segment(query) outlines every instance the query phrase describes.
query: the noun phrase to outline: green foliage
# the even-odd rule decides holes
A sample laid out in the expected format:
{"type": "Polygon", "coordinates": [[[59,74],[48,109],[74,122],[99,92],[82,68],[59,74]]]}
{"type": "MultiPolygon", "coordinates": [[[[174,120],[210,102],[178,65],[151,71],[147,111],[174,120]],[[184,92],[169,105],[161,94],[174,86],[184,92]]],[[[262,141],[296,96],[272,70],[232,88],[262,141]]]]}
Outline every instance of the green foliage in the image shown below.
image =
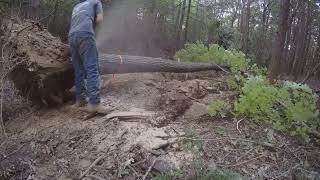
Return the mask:
{"type": "Polygon", "coordinates": [[[193,62],[208,62],[208,59],[205,59],[207,58],[203,56],[208,52],[208,48],[202,43],[198,41],[197,43],[191,44],[186,44],[185,49],[183,49],[177,52],[175,58],[179,60],[193,62]]]}
{"type": "Polygon", "coordinates": [[[255,64],[254,64],[250,66],[250,68],[249,72],[257,76],[266,76],[268,71],[266,67],[259,67],[255,64]]]}
{"type": "Polygon", "coordinates": [[[220,45],[213,44],[209,47],[208,51],[204,56],[207,62],[211,62],[223,65],[228,65],[228,54],[223,47],[218,46],[220,45]]]}
{"type": "Polygon", "coordinates": [[[231,108],[230,104],[229,104],[225,102],[220,100],[215,100],[217,101],[214,101],[210,104],[208,108],[208,112],[211,117],[216,117],[218,116],[222,118],[226,117],[227,113],[229,112],[231,108]]]}
{"type": "Polygon", "coordinates": [[[230,65],[231,69],[231,70],[233,73],[246,72],[248,71],[250,67],[249,62],[250,62],[247,58],[246,60],[245,54],[240,51],[232,50],[231,51],[227,51],[227,63],[225,64],[230,65]]]}
{"type": "Polygon", "coordinates": [[[275,129],[288,132],[293,136],[301,136],[306,142],[310,139],[308,134],[312,128],[319,127],[318,117],[319,119],[319,112],[316,107],[317,95],[313,93],[311,89],[305,85],[299,84],[292,82],[286,82],[283,84],[271,85],[265,77],[261,76],[250,76],[242,89],[242,94],[240,97],[239,102],[235,104],[235,110],[238,115],[244,115],[257,121],[271,121],[275,129]]]}
{"type": "Polygon", "coordinates": [[[228,79],[227,82],[228,88],[231,90],[240,90],[241,88],[241,87],[236,81],[233,77],[232,79],[228,79]]]}
{"type": "Polygon", "coordinates": [[[239,103],[235,103],[235,108],[236,112],[240,114],[244,114],[255,119],[255,120],[280,119],[280,115],[273,108],[274,103],[277,99],[277,89],[269,84],[265,78],[261,76],[254,77],[250,77],[247,81],[242,89],[242,93],[243,93],[240,97],[239,103]]]}
{"type": "Polygon", "coordinates": [[[231,68],[232,73],[237,74],[251,70],[250,69],[250,64],[249,66],[250,61],[248,60],[242,52],[234,50],[226,50],[222,47],[218,45],[214,44],[210,45],[208,49],[203,43],[199,42],[198,42],[194,44],[186,44],[186,48],[181,50],[177,52],[175,58],[183,61],[194,62],[202,62],[213,63],[223,65],[229,65],[231,68]]]}

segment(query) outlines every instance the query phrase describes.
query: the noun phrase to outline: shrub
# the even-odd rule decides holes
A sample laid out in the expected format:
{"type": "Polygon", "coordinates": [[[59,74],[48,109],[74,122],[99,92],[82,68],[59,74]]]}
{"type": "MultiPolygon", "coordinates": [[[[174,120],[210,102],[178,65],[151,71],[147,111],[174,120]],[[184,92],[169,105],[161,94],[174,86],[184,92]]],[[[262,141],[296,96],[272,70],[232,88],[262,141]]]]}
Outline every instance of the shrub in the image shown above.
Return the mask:
{"type": "MultiPolygon", "coordinates": [[[[272,84],[266,79],[267,68],[258,68],[255,64],[251,64],[249,59],[247,59],[243,53],[235,50],[226,50],[222,47],[213,44],[208,48],[200,41],[195,44],[187,44],[186,49],[177,52],[176,57],[184,61],[213,63],[230,66],[233,77],[227,81],[229,88],[235,90],[241,90],[240,100],[235,105],[235,113],[239,116],[245,116],[256,121],[270,121],[275,129],[288,132],[293,136],[301,136],[305,141],[309,141],[309,132],[313,129],[320,127],[319,116],[319,112],[316,107],[316,102],[318,98],[308,86],[288,81],[281,84],[272,84]]],[[[210,104],[208,110],[210,116],[216,116],[225,117],[231,108],[230,105],[222,101],[215,101],[210,104]]]]}
{"type": "Polygon", "coordinates": [[[229,89],[232,90],[237,90],[237,91],[241,89],[241,87],[234,78],[231,78],[227,80],[227,84],[229,89]]]}
{"type": "Polygon", "coordinates": [[[193,62],[208,62],[208,59],[205,59],[204,54],[206,54],[208,52],[208,48],[202,43],[198,41],[197,43],[193,44],[189,44],[189,43],[185,45],[185,49],[183,49],[177,52],[175,56],[176,59],[184,61],[193,62]]]}
{"type": "Polygon", "coordinates": [[[227,57],[227,65],[230,65],[232,73],[246,72],[249,71],[250,65],[249,67],[250,60],[248,59],[246,59],[245,54],[240,51],[233,50],[231,51],[227,51],[228,56],[227,57]]]}
{"type": "Polygon", "coordinates": [[[234,50],[226,50],[218,45],[214,44],[210,45],[208,49],[203,43],[199,42],[198,42],[194,44],[186,44],[186,48],[181,50],[176,53],[175,58],[183,61],[194,62],[202,62],[213,63],[223,65],[229,65],[233,73],[237,73],[249,71],[250,69],[249,63],[250,61],[244,57],[246,56],[241,52],[234,50]]]}
{"type": "Polygon", "coordinates": [[[208,108],[208,112],[211,117],[215,117],[220,116],[222,118],[226,117],[227,113],[229,112],[231,108],[230,104],[229,104],[225,102],[220,100],[215,100],[217,101],[214,101],[210,104],[208,108]]]}
{"type": "Polygon", "coordinates": [[[235,111],[239,114],[245,115],[253,118],[256,120],[279,119],[281,117],[278,113],[274,108],[274,104],[277,99],[277,89],[269,84],[265,78],[261,76],[251,77],[250,76],[242,89],[242,94],[240,97],[239,103],[235,103],[235,111]]]}
{"type": "Polygon", "coordinates": [[[305,85],[298,84],[293,82],[286,82],[281,85],[271,85],[265,77],[261,76],[251,76],[247,81],[242,89],[242,94],[240,97],[239,102],[235,104],[235,110],[237,115],[243,115],[258,121],[271,121],[275,129],[288,132],[293,136],[300,135],[306,142],[310,139],[308,135],[311,129],[319,126],[318,117],[320,116],[316,106],[317,95],[313,93],[311,89],[305,85]]]}

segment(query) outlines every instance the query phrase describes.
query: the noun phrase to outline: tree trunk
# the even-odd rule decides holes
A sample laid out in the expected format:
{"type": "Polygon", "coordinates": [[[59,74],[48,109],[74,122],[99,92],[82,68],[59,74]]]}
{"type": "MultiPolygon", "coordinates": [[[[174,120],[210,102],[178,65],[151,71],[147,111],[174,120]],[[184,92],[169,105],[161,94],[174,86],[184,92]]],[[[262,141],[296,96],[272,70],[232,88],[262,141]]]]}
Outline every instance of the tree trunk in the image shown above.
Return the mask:
{"type": "Polygon", "coordinates": [[[189,24],[190,16],[191,8],[191,4],[192,0],[189,0],[188,7],[187,16],[185,30],[185,34],[183,42],[183,47],[184,45],[187,41],[188,39],[187,40],[188,36],[188,32],[189,24]]]}
{"type": "Polygon", "coordinates": [[[232,8],[233,10],[231,17],[230,23],[230,27],[233,28],[234,28],[236,20],[237,20],[239,12],[238,14],[238,12],[241,6],[241,0],[237,0],[239,1],[235,2],[236,4],[234,8],[232,8]]]}
{"type": "Polygon", "coordinates": [[[196,18],[197,20],[195,24],[196,24],[194,28],[195,28],[195,37],[198,41],[199,39],[200,41],[201,37],[199,29],[201,24],[198,20],[199,18],[199,4],[200,4],[199,0],[197,0],[196,11],[196,18]]]}
{"type": "Polygon", "coordinates": [[[59,1],[57,1],[54,7],[54,9],[52,21],[53,22],[49,23],[49,28],[51,33],[52,32],[56,33],[57,31],[57,26],[56,22],[58,14],[59,5],[59,1]]]}
{"type": "Polygon", "coordinates": [[[305,75],[308,70],[306,68],[308,67],[308,63],[312,60],[311,55],[312,54],[310,50],[312,45],[312,41],[311,43],[312,37],[312,8],[310,3],[308,3],[308,7],[307,12],[308,13],[306,27],[306,31],[307,33],[305,35],[306,43],[303,57],[304,61],[301,64],[300,74],[303,75],[305,75]]]}
{"type": "Polygon", "coordinates": [[[288,30],[288,21],[290,9],[290,0],[281,0],[280,15],[280,20],[278,29],[277,38],[275,42],[275,46],[274,46],[272,58],[272,62],[269,73],[269,78],[274,79],[280,74],[281,70],[283,57],[283,53],[285,42],[286,35],[288,30]]]}
{"type": "Polygon", "coordinates": [[[251,7],[251,1],[253,0],[242,0],[243,5],[242,12],[240,29],[241,37],[241,49],[247,56],[249,53],[249,41],[250,25],[251,7]]]}
{"type": "Polygon", "coordinates": [[[291,65],[290,65],[293,60],[292,59],[292,52],[294,48],[295,36],[294,37],[295,31],[295,26],[293,25],[294,19],[295,21],[297,10],[297,8],[294,8],[292,12],[289,16],[288,21],[288,31],[286,37],[284,53],[283,55],[284,59],[283,58],[284,63],[284,67],[282,67],[285,73],[289,74],[290,69],[291,65]]]}
{"type": "Polygon", "coordinates": [[[167,72],[180,73],[193,72],[209,70],[214,70],[221,71],[221,68],[229,68],[225,66],[218,66],[213,64],[203,63],[187,63],[169,60],[164,59],[160,58],[156,58],[137,56],[129,56],[125,55],[121,56],[119,55],[115,55],[101,54],[99,58],[100,68],[102,74],[132,73],[149,72],[167,72]]]}
{"type": "Polygon", "coordinates": [[[256,62],[258,66],[262,66],[265,63],[263,59],[264,53],[264,49],[266,42],[265,44],[266,38],[266,33],[268,28],[268,24],[269,8],[269,2],[268,2],[265,0],[264,0],[263,5],[262,20],[260,26],[261,26],[260,31],[260,35],[258,38],[258,45],[256,51],[256,62]]]}
{"type": "Polygon", "coordinates": [[[182,4],[181,0],[179,0],[178,11],[177,12],[177,16],[175,22],[175,30],[176,36],[178,36],[179,30],[180,21],[181,17],[180,19],[181,15],[181,8],[182,8],[181,4],[182,4]]]}
{"type": "Polygon", "coordinates": [[[186,1],[188,0],[183,0],[182,8],[181,12],[181,16],[180,17],[178,29],[177,34],[177,39],[176,37],[177,43],[177,49],[180,49],[182,47],[181,38],[183,30],[184,19],[186,8],[186,1]]]}
{"type": "Polygon", "coordinates": [[[304,56],[305,49],[306,43],[306,36],[305,36],[307,32],[306,31],[306,18],[305,13],[306,15],[306,10],[305,5],[306,5],[304,1],[300,1],[299,3],[301,3],[299,7],[300,7],[299,19],[297,27],[298,28],[297,35],[297,44],[296,48],[295,57],[291,71],[291,75],[295,76],[296,79],[299,74],[300,74],[302,67],[303,61],[305,61],[304,56]]]}

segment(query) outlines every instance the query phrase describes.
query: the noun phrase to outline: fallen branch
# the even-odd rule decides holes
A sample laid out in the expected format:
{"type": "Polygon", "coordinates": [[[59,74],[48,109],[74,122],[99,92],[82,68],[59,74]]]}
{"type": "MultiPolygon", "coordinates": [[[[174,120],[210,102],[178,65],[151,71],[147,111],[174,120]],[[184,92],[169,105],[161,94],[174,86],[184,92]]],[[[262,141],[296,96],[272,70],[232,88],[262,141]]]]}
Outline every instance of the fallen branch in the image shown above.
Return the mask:
{"type": "Polygon", "coordinates": [[[116,113],[112,113],[103,118],[103,120],[107,120],[115,118],[119,118],[120,120],[137,119],[145,119],[153,117],[156,113],[154,112],[114,112],[116,113]]]}
{"type": "Polygon", "coordinates": [[[89,108],[85,107],[71,107],[71,108],[79,110],[84,112],[91,113],[84,119],[86,120],[90,119],[98,115],[106,115],[114,111],[115,110],[109,109],[101,109],[97,111],[99,112],[92,112],[89,108]]]}
{"type": "Polygon", "coordinates": [[[132,164],[132,166],[137,166],[141,164],[146,162],[150,155],[149,153],[146,158],[136,163],[132,164]]]}
{"type": "Polygon", "coordinates": [[[4,136],[6,136],[6,132],[4,124],[3,115],[3,107],[4,91],[4,83],[6,75],[5,68],[6,59],[5,59],[4,55],[4,51],[5,47],[9,44],[9,41],[7,41],[2,47],[1,51],[2,55],[2,61],[3,61],[1,66],[2,70],[1,68],[1,74],[2,72],[0,79],[0,88],[1,90],[0,99],[1,97],[0,102],[0,115],[1,131],[4,136]]]}
{"type": "Polygon", "coordinates": [[[6,136],[6,132],[4,124],[3,115],[3,105],[4,91],[3,92],[4,86],[3,88],[4,84],[4,78],[1,78],[0,83],[1,92],[0,93],[1,93],[0,96],[1,100],[0,98],[0,119],[1,127],[1,131],[4,136],[6,136]]]}
{"type": "Polygon", "coordinates": [[[19,151],[27,144],[24,144],[19,147],[19,148],[7,155],[3,155],[5,156],[0,160],[2,161],[6,159],[19,151]]]}
{"type": "Polygon", "coordinates": [[[240,157],[236,159],[236,162],[238,162],[245,157],[252,151],[255,149],[253,148],[251,149],[245,153],[245,154],[240,157]]]}
{"type": "Polygon", "coordinates": [[[240,129],[239,128],[239,124],[244,120],[242,119],[238,121],[237,124],[237,129],[241,135],[241,133],[242,133],[240,129]]]}
{"type": "Polygon", "coordinates": [[[86,175],[99,161],[105,157],[103,156],[98,157],[89,167],[88,167],[86,171],[85,171],[80,175],[78,179],[81,179],[86,176],[86,175]]]}
{"type": "Polygon", "coordinates": [[[228,71],[223,68],[219,65],[214,63],[211,63],[221,69],[222,71],[228,74],[230,74],[232,73],[228,71]]]}
{"type": "Polygon", "coordinates": [[[150,167],[148,169],[143,178],[143,180],[146,180],[147,177],[150,172],[154,166],[156,162],[158,159],[156,158],[152,163],[150,167]]]}
{"type": "Polygon", "coordinates": [[[129,168],[132,172],[133,170],[133,172],[136,176],[137,178],[140,177],[140,176],[134,168],[130,165],[128,165],[129,168]]]}

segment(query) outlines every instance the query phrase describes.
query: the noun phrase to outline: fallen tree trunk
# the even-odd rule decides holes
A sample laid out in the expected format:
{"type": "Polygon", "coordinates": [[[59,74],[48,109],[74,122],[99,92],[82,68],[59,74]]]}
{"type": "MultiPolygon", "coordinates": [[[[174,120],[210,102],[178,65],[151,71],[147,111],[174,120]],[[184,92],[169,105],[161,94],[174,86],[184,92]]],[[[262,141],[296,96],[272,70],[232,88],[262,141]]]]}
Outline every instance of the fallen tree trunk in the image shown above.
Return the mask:
{"type": "MultiPolygon", "coordinates": [[[[10,77],[13,82],[22,95],[30,100],[35,104],[46,105],[63,104],[65,95],[73,85],[73,69],[71,64],[68,46],[53,36],[39,24],[25,23],[24,25],[18,24],[12,26],[13,28],[11,35],[10,42],[13,52],[9,52],[10,57],[14,58],[19,62],[23,62],[13,68],[10,77]]],[[[217,65],[201,63],[185,63],[157,58],[133,56],[100,54],[99,59],[101,74],[131,73],[152,72],[167,72],[182,73],[209,70],[213,70],[222,71],[225,67],[221,67],[217,65]]]]}
{"type": "Polygon", "coordinates": [[[104,74],[128,73],[152,72],[167,72],[180,73],[195,72],[209,70],[223,71],[224,69],[228,69],[228,67],[205,63],[188,63],[169,60],[159,58],[143,57],[139,56],[115,55],[101,54],[99,58],[101,73],[104,74]]]}

